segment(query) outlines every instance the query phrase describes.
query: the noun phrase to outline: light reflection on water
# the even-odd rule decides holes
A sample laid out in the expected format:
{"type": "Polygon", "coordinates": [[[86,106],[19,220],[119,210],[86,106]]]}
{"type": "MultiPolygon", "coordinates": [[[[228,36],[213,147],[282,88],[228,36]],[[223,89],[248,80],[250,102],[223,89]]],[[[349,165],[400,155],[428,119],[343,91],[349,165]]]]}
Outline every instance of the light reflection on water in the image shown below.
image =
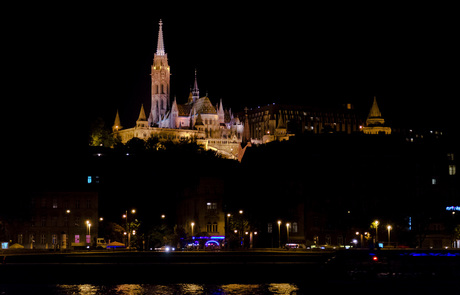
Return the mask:
{"type": "Polygon", "coordinates": [[[94,285],[90,284],[80,285],[56,285],[54,294],[67,295],[67,294],[84,295],[98,295],[102,294],[119,295],[154,295],[159,294],[163,295],[178,294],[212,294],[218,295],[223,294],[227,295],[240,294],[274,294],[291,295],[300,294],[299,289],[295,284],[283,283],[278,283],[274,284],[227,284],[223,285],[201,284],[169,284],[165,285],[143,284],[128,284],[108,286],[104,285],[94,285]]]}

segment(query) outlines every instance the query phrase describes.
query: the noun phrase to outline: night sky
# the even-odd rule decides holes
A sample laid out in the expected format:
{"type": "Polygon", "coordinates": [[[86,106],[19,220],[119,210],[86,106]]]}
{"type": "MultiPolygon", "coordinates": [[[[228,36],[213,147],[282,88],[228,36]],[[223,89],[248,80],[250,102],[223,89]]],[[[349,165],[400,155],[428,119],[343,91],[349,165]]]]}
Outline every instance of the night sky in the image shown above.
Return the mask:
{"type": "Polygon", "coordinates": [[[458,54],[457,33],[454,29],[453,9],[449,7],[325,6],[299,4],[247,6],[235,3],[227,6],[183,4],[179,2],[168,7],[115,4],[86,7],[70,5],[13,9],[11,20],[6,27],[6,62],[9,75],[7,84],[15,90],[10,96],[16,106],[6,113],[10,124],[30,129],[15,135],[22,141],[25,133],[46,146],[85,145],[89,124],[99,116],[111,126],[118,108],[124,127],[132,127],[142,102],[147,110],[150,106],[150,68],[156,48],[159,19],[163,20],[165,48],[171,68],[171,101],[175,94],[179,103],[185,103],[197,68],[200,96],[207,94],[215,104],[222,98],[225,108],[231,107],[234,112],[274,102],[324,106],[336,106],[352,102],[360,113],[367,114],[376,95],[383,115],[391,125],[405,127],[449,127],[456,123],[456,115],[458,54]]]}

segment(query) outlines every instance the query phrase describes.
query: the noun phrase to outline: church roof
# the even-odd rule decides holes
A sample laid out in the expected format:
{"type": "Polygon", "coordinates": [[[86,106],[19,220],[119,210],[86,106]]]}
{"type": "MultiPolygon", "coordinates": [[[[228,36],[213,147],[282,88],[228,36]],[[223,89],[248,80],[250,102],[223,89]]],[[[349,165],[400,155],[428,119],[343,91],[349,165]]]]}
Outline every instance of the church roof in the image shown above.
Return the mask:
{"type": "Polygon", "coordinates": [[[186,117],[190,115],[190,111],[192,107],[192,105],[188,103],[186,104],[177,104],[178,112],[179,116],[184,116],[186,117]]]}
{"type": "Polygon", "coordinates": [[[215,108],[212,104],[207,96],[206,96],[197,100],[193,106],[198,114],[217,114],[217,112],[215,108]]]}

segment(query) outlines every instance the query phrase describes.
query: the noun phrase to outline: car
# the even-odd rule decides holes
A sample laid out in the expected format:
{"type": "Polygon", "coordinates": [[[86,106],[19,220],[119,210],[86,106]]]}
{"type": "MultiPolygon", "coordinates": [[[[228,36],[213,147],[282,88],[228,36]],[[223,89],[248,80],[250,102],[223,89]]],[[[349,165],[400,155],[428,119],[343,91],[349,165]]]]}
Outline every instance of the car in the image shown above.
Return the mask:
{"type": "Polygon", "coordinates": [[[167,245],[166,245],[164,246],[163,246],[159,248],[155,248],[155,251],[166,252],[175,251],[175,248],[167,245]]]}

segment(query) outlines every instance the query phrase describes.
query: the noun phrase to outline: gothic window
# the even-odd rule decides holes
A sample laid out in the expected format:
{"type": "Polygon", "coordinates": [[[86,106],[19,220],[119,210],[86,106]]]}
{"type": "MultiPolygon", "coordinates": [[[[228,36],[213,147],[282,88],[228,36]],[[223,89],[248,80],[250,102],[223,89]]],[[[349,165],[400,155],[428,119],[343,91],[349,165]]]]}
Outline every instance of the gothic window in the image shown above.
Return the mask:
{"type": "Polygon", "coordinates": [[[161,93],[164,94],[165,93],[164,90],[164,86],[165,85],[161,84],[161,93]]]}
{"type": "Polygon", "coordinates": [[[159,86],[157,85],[155,85],[155,94],[158,94],[159,92],[159,86]]]}

